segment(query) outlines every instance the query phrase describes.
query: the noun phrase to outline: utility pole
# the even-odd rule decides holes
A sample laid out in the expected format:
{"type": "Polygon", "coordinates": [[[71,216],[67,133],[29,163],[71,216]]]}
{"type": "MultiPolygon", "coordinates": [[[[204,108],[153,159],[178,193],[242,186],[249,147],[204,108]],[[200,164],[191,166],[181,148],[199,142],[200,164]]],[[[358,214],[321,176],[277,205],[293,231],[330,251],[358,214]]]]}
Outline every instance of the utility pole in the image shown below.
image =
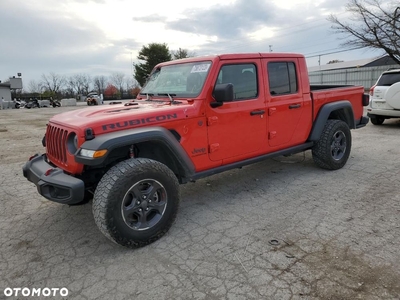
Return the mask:
{"type": "Polygon", "coordinates": [[[273,52],[272,47],[274,45],[269,45],[269,52],[273,52]]]}
{"type": "Polygon", "coordinates": [[[130,53],[131,55],[131,75],[133,78],[133,65],[132,56],[132,52],[130,53]]]}

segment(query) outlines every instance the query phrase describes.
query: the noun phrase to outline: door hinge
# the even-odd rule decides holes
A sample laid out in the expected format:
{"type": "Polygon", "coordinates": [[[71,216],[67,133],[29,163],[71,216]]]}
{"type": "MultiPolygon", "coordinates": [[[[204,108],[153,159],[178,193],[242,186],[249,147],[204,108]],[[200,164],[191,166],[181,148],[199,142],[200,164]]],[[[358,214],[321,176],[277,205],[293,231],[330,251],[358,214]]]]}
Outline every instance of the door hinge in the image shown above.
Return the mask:
{"type": "Polygon", "coordinates": [[[211,116],[213,117],[208,117],[207,121],[207,125],[210,126],[214,124],[218,123],[218,117],[216,116],[211,116]]]}
{"type": "Polygon", "coordinates": [[[219,143],[213,143],[215,144],[211,144],[209,147],[209,153],[212,153],[218,151],[220,147],[219,143]]]}
{"type": "Polygon", "coordinates": [[[273,108],[269,108],[268,113],[269,116],[273,115],[276,111],[276,109],[274,106],[273,108]]]}

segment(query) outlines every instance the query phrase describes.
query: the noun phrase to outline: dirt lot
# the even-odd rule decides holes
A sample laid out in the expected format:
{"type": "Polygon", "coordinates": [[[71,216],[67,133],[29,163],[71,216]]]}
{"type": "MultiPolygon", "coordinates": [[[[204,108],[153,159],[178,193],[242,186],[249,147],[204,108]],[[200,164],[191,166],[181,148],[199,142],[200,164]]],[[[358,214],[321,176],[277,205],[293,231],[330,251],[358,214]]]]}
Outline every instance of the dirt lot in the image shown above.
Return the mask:
{"type": "Polygon", "coordinates": [[[125,249],[110,242],[97,229],[91,214],[91,204],[69,207],[50,202],[39,196],[33,185],[23,178],[21,168],[27,158],[37,152],[43,152],[41,141],[48,118],[59,112],[84,107],[64,108],[25,109],[0,111],[0,216],[0,299],[6,299],[4,288],[68,288],[68,299],[350,299],[400,299],[400,154],[400,121],[388,120],[381,126],[368,125],[362,129],[353,132],[353,149],[347,165],[339,171],[328,171],[317,168],[313,163],[310,152],[270,160],[182,186],[182,201],[177,220],[168,234],[154,244],[138,250],[125,249]]]}

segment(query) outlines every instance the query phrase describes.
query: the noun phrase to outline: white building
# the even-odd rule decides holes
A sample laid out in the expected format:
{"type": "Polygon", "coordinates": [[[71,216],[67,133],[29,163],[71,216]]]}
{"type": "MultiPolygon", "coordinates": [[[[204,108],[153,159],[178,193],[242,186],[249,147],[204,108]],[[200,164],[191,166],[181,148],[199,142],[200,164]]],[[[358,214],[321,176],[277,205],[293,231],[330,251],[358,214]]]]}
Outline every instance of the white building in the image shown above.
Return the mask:
{"type": "Polygon", "coordinates": [[[14,89],[22,89],[22,79],[13,77],[14,78],[11,78],[7,81],[3,83],[4,82],[0,82],[0,99],[4,99],[4,101],[11,101],[11,90],[14,89]]]}
{"type": "Polygon", "coordinates": [[[334,85],[363,85],[366,91],[374,84],[382,72],[394,68],[400,68],[400,66],[391,58],[387,55],[380,57],[344,62],[335,63],[312,67],[308,67],[308,71],[311,84],[334,85]]]}

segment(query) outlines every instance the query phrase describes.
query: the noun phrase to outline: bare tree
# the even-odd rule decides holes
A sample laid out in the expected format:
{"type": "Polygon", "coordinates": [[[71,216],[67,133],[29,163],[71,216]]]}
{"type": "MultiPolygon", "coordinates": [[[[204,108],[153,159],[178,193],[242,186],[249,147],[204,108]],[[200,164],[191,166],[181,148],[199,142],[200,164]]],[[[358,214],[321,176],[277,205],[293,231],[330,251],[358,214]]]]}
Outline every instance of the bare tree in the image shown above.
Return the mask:
{"type": "Polygon", "coordinates": [[[350,39],[341,45],[347,46],[372,48],[384,50],[393,60],[400,64],[400,7],[398,1],[384,2],[381,0],[349,0],[346,10],[352,14],[351,23],[339,20],[334,14],[327,19],[334,24],[332,27],[336,32],[345,34],[350,39]]]}
{"type": "Polygon", "coordinates": [[[41,87],[40,83],[36,82],[35,80],[31,80],[28,85],[28,89],[30,93],[40,93],[41,91],[41,87]]]}
{"type": "Polygon", "coordinates": [[[111,80],[114,85],[118,88],[121,94],[121,98],[123,94],[123,86],[125,74],[121,72],[114,72],[111,76],[111,80]]]}
{"type": "Polygon", "coordinates": [[[69,86],[68,86],[62,90],[61,93],[62,93],[64,97],[71,98],[73,98],[75,95],[75,91],[69,86]]]}
{"type": "Polygon", "coordinates": [[[126,77],[124,81],[125,85],[127,91],[135,87],[134,86],[135,81],[132,77],[128,76],[129,77],[126,77]]]}
{"type": "Polygon", "coordinates": [[[49,92],[54,93],[58,93],[64,87],[66,83],[66,79],[65,76],[57,74],[53,72],[52,72],[47,75],[43,74],[42,73],[42,78],[41,85],[45,87],[49,92]]]}
{"type": "Polygon", "coordinates": [[[99,75],[101,76],[95,76],[93,80],[94,85],[94,89],[96,89],[99,94],[103,93],[104,95],[104,90],[106,89],[107,81],[107,77],[103,75],[99,75]]]}
{"type": "Polygon", "coordinates": [[[175,60],[178,59],[187,58],[196,56],[195,52],[190,52],[186,49],[179,48],[179,49],[175,51],[171,51],[173,59],[175,60]]]}
{"type": "Polygon", "coordinates": [[[68,93],[76,94],[80,94],[81,88],[80,84],[79,86],[79,81],[77,80],[76,75],[71,75],[73,76],[68,77],[67,82],[67,87],[68,93]]]}
{"type": "Polygon", "coordinates": [[[69,77],[68,80],[68,87],[73,90],[76,94],[80,95],[83,94],[88,94],[88,93],[90,89],[90,85],[92,81],[91,76],[87,74],[76,74],[74,75],[69,77]]]}
{"type": "Polygon", "coordinates": [[[85,95],[89,93],[92,81],[92,79],[90,75],[88,74],[79,74],[77,78],[81,87],[81,94],[83,94],[85,95]]]}

